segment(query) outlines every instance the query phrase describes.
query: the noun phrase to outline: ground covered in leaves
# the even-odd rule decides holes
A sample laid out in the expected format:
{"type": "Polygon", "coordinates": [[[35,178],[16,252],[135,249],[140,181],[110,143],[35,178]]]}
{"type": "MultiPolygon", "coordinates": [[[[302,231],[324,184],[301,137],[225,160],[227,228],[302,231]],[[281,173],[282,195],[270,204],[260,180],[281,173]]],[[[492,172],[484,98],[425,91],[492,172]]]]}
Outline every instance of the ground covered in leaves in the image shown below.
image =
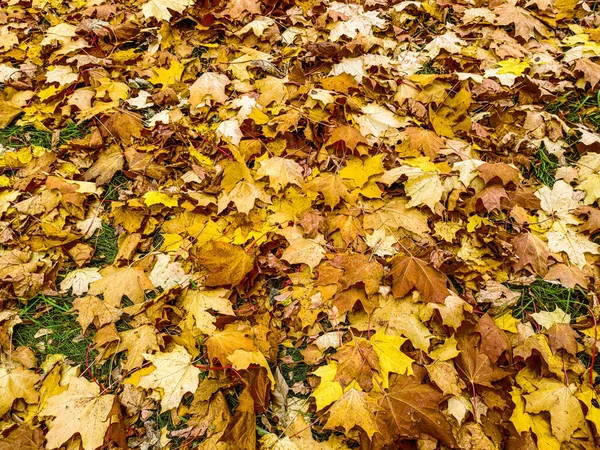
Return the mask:
{"type": "Polygon", "coordinates": [[[102,1],[7,0],[0,12],[0,449],[262,449],[266,450],[387,449],[595,449],[600,441],[600,409],[597,379],[600,208],[600,14],[597,1],[560,0],[456,1],[437,0],[345,2],[305,0],[236,0],[220,2],[181,0],[102,1]]]}

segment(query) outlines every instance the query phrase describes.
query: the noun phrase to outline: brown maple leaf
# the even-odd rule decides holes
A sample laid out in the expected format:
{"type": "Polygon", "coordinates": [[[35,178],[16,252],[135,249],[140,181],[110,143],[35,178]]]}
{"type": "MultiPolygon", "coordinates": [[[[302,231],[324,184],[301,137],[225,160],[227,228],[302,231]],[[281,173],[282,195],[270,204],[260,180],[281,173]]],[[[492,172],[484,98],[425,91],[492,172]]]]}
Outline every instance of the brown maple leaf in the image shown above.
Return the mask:
{"type": "Polygon", "coordinates": [[[403,297],[413,289],[417,289],[422,296],[424,302],[430,302],[443,303],[445,299],[450,293],[446,286],[447,282],[446,276],[441,272],[435,269],[422,259],[411,256],[396,256],[392,262],[392,269],[390,273],[392,280],[392,291],[395,297],[399,298],[403,297]]]}
{"type": "Polygon", "coordinates": [[[379,361],[377,355],[368,341],[361,339],[361,340],[347,344],[338,350],[332,358],[338,361],[338,369],[334,380],[337,381],[344,387],[355,381],[366,391],[372,390],[373,384],[373,370],[379,371],[379,361]]]}
{"type": "Polygon", "coordinates": [[[456,365],[461,375],[470,383],[474,390],[474,386],[477,385],[489,387],[493,387],[492,383],[502,379],[510,374],[493,364],[489,356],[481,352],[479,346],[479,336],[475,334],[468,334],[460,328],[457,334],[457,347],[461,352],[456,359],[456,365]]]}
{"type": "Polygon", "coordinates": [[[514,237],[511,242],[518,260],[514,264],[514,269],[518,271],[529,265],[539,276],[545,276],[548,271],[547,261],[548,263],[549,252],[547,244],[538,237],[532,233],[522,233],[514,237]]]}
{"type": "Polygon", "coordinates": [[[364,284],[366,293],[371,295],[377,292],[381,283],[384,274],[383,267],[375,260],[371,259],[365,255],[361,254],[354,254],[350,255],[337,255],[328,263],[334,267],[343,270],[343,275],[337,280],[343,290],[360,283],[364,284]]]}
{"type": "Polygon", "coordinates": [[[496,23],[500,25],[514,25],[515,29],[515,36],[520,37],[526,41],[534,37],[536,32],[545,37],[548,33],[548,28],[539,20],[533,17],[529,11],[523,8],[516,6],[516,2],[513,1],[502,4],[492,10],[496,15],[496,23]]]}
{"type": "Polygon", "coordinates": [[[433,131],[418,127],[407,127],[402,133],[403,139],[401,145],[396,149],[402,156],[415,156],[421,153],[433,160],[438,157],[439,153],[445,146],[444,141],[433,131]]]}
{"type": "Polygon", "coordinates": [[[519,170],[516,168],[504,163],[484,163],[476,169],[480,172],[480,177],[483,178],[486,184],[495,184],[492,182],[499,182],[505,186],[509,185],[511,183],[515,185],[515,186],[519,184],[519,170]]]}
{"type": "Polygon", "coordinates": [[[421,433],[426,433],[438,439],[444,444],[455,449],[456,444],[450,424],[441,412],[439,405],[444,399],[444,395],[432,386],[427,384],[420,384],[414,377],[402,376],[397,376],[394,383],[387,393],[383,394],[379,402],[382,410],[376,413],[376,417],[380,434],[375,436],[375,442],[381,440],[386,444],[390,444],[400,437],[404,438],[415,439],[419,437],[421,433]]]}

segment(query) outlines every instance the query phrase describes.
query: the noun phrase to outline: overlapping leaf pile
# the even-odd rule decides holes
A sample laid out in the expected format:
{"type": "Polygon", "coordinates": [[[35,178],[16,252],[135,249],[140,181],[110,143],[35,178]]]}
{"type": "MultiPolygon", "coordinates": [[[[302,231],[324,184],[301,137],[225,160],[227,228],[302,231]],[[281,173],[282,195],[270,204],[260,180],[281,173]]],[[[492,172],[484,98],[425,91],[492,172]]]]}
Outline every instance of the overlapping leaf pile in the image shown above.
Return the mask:
{"type": "Polygon", "coordinates": [[[600,133],[584,118],[600,82],[600,17],[593,3],[559,0],[473,2],[368,0],[364,2],[235,0],[220,3],[164,0],[134,2],[9,0],[0,12],[0,126],[53,132],[50,146],[4,142],[0,159],[0,264],[1,284],[0,448],[117,448],[282,449],[409,448],[522,449],[597,448],[600,414],[593,368],[597,345],[598,244],[594,240],[600,228],[600,133]],[[39,346],[14,348],[12,336],[29,323],[20,316],[25,305],[42,317],[52,306],[30,303],[40,296],[71,298],[83,339],[91,339],[83,364],[59,353],[40,357],[39,346]],[[562,310],[517,314],[518,288],[543,280],[580,291],[584,315],[576,320],[562,310]],[[108,261],[96,246],[104,226],[116,229],[118,253],[108,261]],[[574,118],[547,106],[569,96],[583,99],[574,118]],[[85,136],[62,143],[59,131],[74,121],[85,128],[85,136]],[[542,184],[538,175],[540,154],[554,163],[542,184]],[[93,374],[108,366],[110,375],[100,380],[93,374]],[[167,414],[168,426],[149,420],[167,414]]]}

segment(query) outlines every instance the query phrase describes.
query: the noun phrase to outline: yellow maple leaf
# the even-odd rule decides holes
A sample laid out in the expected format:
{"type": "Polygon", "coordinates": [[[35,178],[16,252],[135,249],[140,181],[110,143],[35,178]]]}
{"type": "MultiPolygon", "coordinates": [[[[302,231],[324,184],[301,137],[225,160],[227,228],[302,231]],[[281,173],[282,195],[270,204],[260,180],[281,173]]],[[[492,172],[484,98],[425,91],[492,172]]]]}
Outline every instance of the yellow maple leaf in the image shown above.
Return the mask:
{"type": "MultiPolygon", "coordinates": [[[[160,84],[164,87],[181,81],[181,79],[185,66],[177,60],[173,58],[168,69],[161,67],[156,67],[153,69],[155,73],[152,77],[149,78],[149,81],[154,84],[160,84]]],[[[153,0],[147,4],[154,3],[153,0]]]]}
{"type": "Polygon", "coordinates": [[[94,450],[102,446],[108,428],[115,420],[110,414],[116,396],[108,394],[100,394],[100,389],[98,385],[83,378],[72,376],[69,381],[68,390],[49,398],[47,404],[40,412],[40,416],[53,416],[54,418],[49,424],[49,430],[46,436],[47,448],[57,448],[69,440],[76,432],[80,434],[84,450],[94,450]]]}
{"type": "Polygon", "coordinates": [[[517,58],[511,58],[498,62],[497,65],[501,67],[496,73],[503,74],[513,74],[519,76],[523,74],[526,69],[531,67],[527,61],[522,61],[517,58]]]}
{"type": "Polygon", "coordinates": [[[99,272],[104,277],[92,283],[88,292],[91,295],[98,295],[103,294],[105,302],[111,306],[116,307],[120,306],[122,297],[126,295],[133,303],[141,303],[144,299],[144,291],[154,287],[152,283],[142,269],[135,267],[129,267],[117,268],[109,266],[99,272]]]}
{"type": "Polygon", "coordinates": [[[147,389],[159,390],[161,400],[161,407],[162,411],[173,409],[178,407],[184,395],[189,392],[195,392],[199,384],[199,380],[200,370],[192,364],[192,358],[185,348],[176,344],[169,353],[143,354],[144,358],[152,363],[156,369],[152,372],[140,378],[138,386],[147,389]]]}
{"type": "Polygon", "coordinates": [[[326,365],[318,368],[312,373],[321,378],[319,386],[312,392],[311,396],[315,398],[317,411],[320,410],[341,398],[343,394],[343,389],[340,383],[334,380],[337,373],[338,364],[337,361],[331,361],[326,365]]]}
{"type": "Polygon", "coordinates": [[[260,167],[257,172],[258,178],[269,177],[270,186],[277,192],[289,184],[295,184],[300,186],[303,180],[303,170],[302,166],[293,160],[279,157],[272,157],[260,162],[260,167]]]}
{"type": "Polygon", "coordinates": [[[210,314],[209,310],[226,315],[235,315],[230,301],[228,297],[230,291],[222,288],[217,289],[195,290],[188,290],[182,300],[182,304],[189,314],[185,319],[190,325],[194,325],[203,333],[209,335],[216,331],[215,323],[216,317],[210,314]]]}
{"type": "Polygon", "coordinates": [[[370,438],[378,431],[378,428],[374,413],[378,408],[374,401],[369,398],[366,393],[354,389],[350,389],[329,409],[329,418],[324,428],[329,429],[334,429],[337,427],[343,427],[346,432],[350,431],[353,427],[357,426],[364,430],[370,438]]]}
{"type": "Polygon", "coordinates": [[[13,402],[17,399],[24,399],[27,403],[32,404],[38,402],[38,394],[35,389],[35,385],[41,378],[32,371],[19,367],[10,368],[4,367],[0,367],[0,415],[3,415],[11,409],[13,402]]]}
{"type": "Polygon", "coordinates": [[[383,155],[379,154],[369,158],[363,161],[359,158],[349,158],[346,167],[339,171],[339,174],[342,178],[352,180],[357,187],[361,188],[366,184],[370,177],[384,172],[382,161],[383,155]]]}
{"type": "Polygon", "coordinates": [[[558,380],[548,378],[544,378],[536,384],[537,390],[524,396],[526,404],[525,411],[529,413],[539,413],[542,411],[546,411],[550,413],[550,418],[552,433],[560,442],[569,441],[577,429],[588,430],[580,403],[574,395],[576,388],[574,384],[568,386],[558,380]]]}
{"type": "Polygon", "coordinates": [[[149,191],[144,194],[144,203],[148,206],[152,206],[157,204],[161,204],[168,207],[174,207],[178,206],[178,195],[172,195],[157,191],[149,191]]]}
{"type": "Polygon", "coordinates": [[[193,5],[193,0],[151,0],[142,6],[142,12],[146,18],[154,17],[158,19],[167,21],[171,19],[172,15],[169,10],[175,11],[181,13],[189,6],[193,5]]]}
{"type": "Polygon", "coordinates": [[[412,363],[415,361],[399,350],[401,346],[407,339],[398,336],[388,335],[380,328],[370,339],[371,344],[379,359],[379,363],[381,368],[382,382],[382,387],[386,388],[389,387],[389,373],[393,373],[413,375],[412,363]]]}
{"type": "Polygon", "coordinates": [[[237,349],[227,357],[235,369],[241,370],[246,369],[252,364],[258,365],[266,369],[268,378],[271,382],[271,390],[275,389],[275,380],[267,361],[263,354],[259,351],[249,351],[242,349],[237,349]]]}

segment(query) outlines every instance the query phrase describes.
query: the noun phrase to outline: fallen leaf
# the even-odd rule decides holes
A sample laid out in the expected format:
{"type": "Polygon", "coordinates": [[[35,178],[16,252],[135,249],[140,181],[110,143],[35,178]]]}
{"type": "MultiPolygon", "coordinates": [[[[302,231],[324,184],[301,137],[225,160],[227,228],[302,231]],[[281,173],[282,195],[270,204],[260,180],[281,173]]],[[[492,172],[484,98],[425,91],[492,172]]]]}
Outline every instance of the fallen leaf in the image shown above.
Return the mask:
{"type": "Polygon", "coordinates": [[[421,259],[410,256],[396,256],[393,261],[393,267],[390,273],[393,282],[392,289],[395,297],[399,298],[403,297],[415,288],[420,292],[425,302],[432,302],[443,303],[445,299],[450,293],[446,286],[447,281],[445,276],[421,259]]]}
{"type": "Polygon", "coordinates": [[[552,432],[560,442],[570,441],[574,433],[580,428],[586,433],[587,428],[581,406],[574,394],[577,388],[572,384],[567,386],[562,382],[553,379],[543,378],[536,386],[537,389],[532,393],[524,395],[526,404],[525,411],[531,413],[539,413],[543,411],[549,412],[552,429],[552,432]]]}
{"type": "Polygon", "coordinates": [[[393,442],[399,437],[417,438],[421,432],[426,433],[438,439],[446,445],[452,447],[456,445],[451,426],[441,412],[438,406],[443,400],[443,395],[434,388],[428,385],[419,383],[411,377],[398,377],[388,393],[382,396],[379,402],[381,409],[377,414],[377,422],[385,442],[393,442]]]}
{"type": "Polygon", "coordinates": [[[144,301],[145,291],[154,287],[152,283],[143,270],[135,267],[126,267],[120,268],[108,267],[101,270],[102,279],[92,282],[88,294],[94,296],[103,295],[105,303],[113,307],[118,308],[121,304],[121,300],[123,296],[127,296],[134,304],[140,303],[144,301]]]}
{"type": "Polygon", "coordinates": [[[199,248],[196,254],[196,262],[200,265],[208,270],[208,274],[203,283],[206,286],[236,285],[252,270],[254,262],[254,258],[243,250],[242,247],[222,242],[216,242],[212,241],[199,248]]]}
{"type": "Polygon", "coordinates": [[[33,371],[18,367],[11,368],[4,366],[0,368],[0,391],[3,393],[0,401],[0,414],[3,415],[10,411],[14,401],[18,399],[22,399],[29,404],[36,404],[39,398],[38,392],[36,392],[35,386],[40,380],[40,376],[33,371]]]}
{"type": "Polygon", "coordinates": [[[68,273],[66,277],[61,281],[60,285],[61,291],[67,291],[71,289],[74,296],[79,296],[87,292],[90,284],[98,280],[102,279],[102,275],[100,275],[98,268],[85,268],[81,269],[77,269],[68,273]]]}
{"type": "Polygon", "coordinates": [[[114,422],[114,417],[111,413],[115,400],[115,396],[110,394],[101,394],[99,385],[82,378],[71,376],[67,390],[57,395],[51,396],[48,400],[46,405],[39,414],[46,417],[55,417],[48,424],[49,430],[46,435],[47,447],[51,449],[59,447],[77,433],[80,434],[83,450],[94,450],[102,446],[109,426],[114,422]]]}
{"type": "Polygon", "coordinates": [[[329,418],[324,428],[329,429],[334,429],[337,427],[343,427],[346,432],[350,431],[353,427],[357,426],[366,432],[370,438],[378,431],[378,427],[374,413],[377,409],[376,403],[368,397],[366,393],[351,388],[338,400],[333,404],[329,410],[329,418]],[[353,411],[351,415],[347,415],[349,411],[353,411]]]}
{"type": "Polygon", "coordinates": [[[178,407],[186,393],[194,393],[199,384],[199,380],[200,370],[193,365],[191,355],[181,346],[175,345],[170,352],[152,354],[144,353],[143,355],[146,360],[150,361],[155,368],[154,371],[146,375],[142,376],[137,384],[140,388],[158,390],[161,400],[161,410],[164,411],[170,410],[178,407]]]}

